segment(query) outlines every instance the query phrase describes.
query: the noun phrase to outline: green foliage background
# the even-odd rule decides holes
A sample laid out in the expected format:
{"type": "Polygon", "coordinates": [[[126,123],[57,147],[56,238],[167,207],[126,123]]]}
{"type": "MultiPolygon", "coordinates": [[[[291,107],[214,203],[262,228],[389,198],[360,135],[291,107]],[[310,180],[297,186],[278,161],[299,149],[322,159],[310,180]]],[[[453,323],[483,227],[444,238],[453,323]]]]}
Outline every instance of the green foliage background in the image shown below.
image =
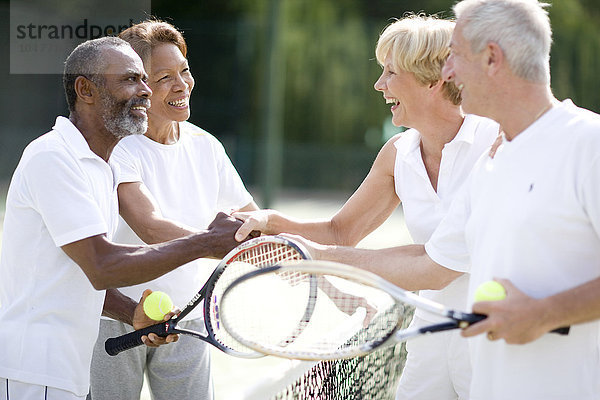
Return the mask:
{"type": "MultiPolygon", "coordinates": [[[[152,0],[152,14],[172,23],[183,31],[190,49],[189,60],[197,84],[192,97],[192,121],[211,132],[222,141],[247,184],[278,187],[280,182],[285,186],[331,189],[354,190],[366,174],[378,150],[388,136],[399,129],[389,126],[389,108],[372,86],[381,71],[374,58],[374,49],[379,34],[387,24],[409,12],[436,13],[450,18],[453,1],[447,0],[204,0],[180,2],[152,0]]],[[[577,105],[600,112],[600,84],[596,74],[600,69],[600,2],[596,0],[553,0],[549,10],[555,38],[551,56],[552,88],[558,99],[572,98],[577,105]]],[[[57,114],[67,114],[59,76],[22,76],[9,74],[5,61],[0,66],[4,89],[0,102],[0,175],[5,178],[11,176],[24,145],[50,128],[57,114]]],[[[0,12],[3,28],[8,29],[8,1],[0,0],[0,12]]],[[[5,34],[0,47],[6,50],[8,41],[5,34]]]]}

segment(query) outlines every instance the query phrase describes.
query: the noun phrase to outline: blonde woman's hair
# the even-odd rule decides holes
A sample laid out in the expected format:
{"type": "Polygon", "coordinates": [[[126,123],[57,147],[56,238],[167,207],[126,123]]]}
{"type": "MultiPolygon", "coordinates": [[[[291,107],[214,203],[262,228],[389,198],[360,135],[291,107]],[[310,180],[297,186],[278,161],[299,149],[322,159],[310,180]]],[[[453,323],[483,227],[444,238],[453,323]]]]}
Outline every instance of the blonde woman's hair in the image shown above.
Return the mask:
{"type": "MultiPolygon", "coordinates": [[[[410,15],[398,20],[387,26],[379,38],[375,52],[378,63],[384,66],[387,56],[391,57],[393,68],[402,70],[412,73],[420,84],[427,85],[434,84],[441,80],[441,71],[449,54],[449,46],[455,25],[453,21],[441,19],[434,16],[420,15],[410,15]]],[[[453,82],[444,82],[442,90],[445,98],[457,106],[461,103],[460,92],[453,82]]]]}

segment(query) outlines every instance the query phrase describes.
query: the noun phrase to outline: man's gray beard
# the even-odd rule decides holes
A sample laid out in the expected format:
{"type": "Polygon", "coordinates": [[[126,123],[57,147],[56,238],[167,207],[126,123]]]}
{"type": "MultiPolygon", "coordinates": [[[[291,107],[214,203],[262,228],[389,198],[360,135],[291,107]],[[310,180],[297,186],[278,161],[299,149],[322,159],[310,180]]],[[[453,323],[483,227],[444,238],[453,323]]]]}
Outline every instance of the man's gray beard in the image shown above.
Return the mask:
{"type": "Polygon", "coordinates": [[[132,135],[143,135],[147,130],[148,124],[147,119],[140,120],[130,115],[120,115],[111,119],[108,115],[104,114],[102,118],[106,129],[119,139],[132,135]]]}
{"type": "Polygon", "coordinates": [[[107,92],[103,92],[101,99],[101,103],[103,107],[104,111],[101,117],[106,129],[119,139],[132,135],[142,135],[147,131],[148,125],[147,118],[136,117],[130,114],[131,107],[134,105],[133,99],[123,104],[117,101],[107,92]]]}

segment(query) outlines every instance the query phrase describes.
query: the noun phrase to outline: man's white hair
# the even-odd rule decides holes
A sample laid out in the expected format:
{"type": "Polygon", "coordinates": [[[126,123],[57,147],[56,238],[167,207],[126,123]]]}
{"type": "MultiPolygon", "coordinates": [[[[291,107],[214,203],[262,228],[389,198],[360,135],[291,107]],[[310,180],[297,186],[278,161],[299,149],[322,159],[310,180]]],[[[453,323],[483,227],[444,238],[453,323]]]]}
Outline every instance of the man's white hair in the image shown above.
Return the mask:
{"type": "Polygon", "coordinates": [[[548,13],[545,9],[549,4],[541,3],[536,0],[463,0],[455,5],[453,9],[458,21],[462,21],[462,33],[465,39],[470,42],[472,53],[480,53],[490,41],[499,45],[504,53],[511,71],[516,75],[530,82],[550,84],[550,70],[549,66],[552,35],[548,13]]]}

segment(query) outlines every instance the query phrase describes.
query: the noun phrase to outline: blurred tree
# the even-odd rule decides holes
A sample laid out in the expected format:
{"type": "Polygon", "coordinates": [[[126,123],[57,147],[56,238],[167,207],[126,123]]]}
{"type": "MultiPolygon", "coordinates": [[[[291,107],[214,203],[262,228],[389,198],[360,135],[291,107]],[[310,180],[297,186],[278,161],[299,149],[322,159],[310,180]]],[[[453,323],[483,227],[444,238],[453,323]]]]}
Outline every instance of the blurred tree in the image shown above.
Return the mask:
{"type": "MultiPolygon", "coordinates": [[[[389,108],[372,86],[381,70],[374,59],[374,49],[379,35],[386,25],[409,12],[436,13],[443,17],[452,17],[451,8],[455,0],[205,0],[190,2],[173,2],[169,0],[152,0],[152,14],[171,22],[183,31],[189,46],[190,64],[196,80],[196,88],[192,95],[192,121],[218,136],[225,144],[245,180],[251,183],[258,180],[260,158],[265,157],[263,140],[266,127],[269,80],[267,69],[268,51],[269,1],[279,1],[280,12],[277,32],[281,85],[277,107],[281,112],[281,131],[285,176],[295,169],[312,169],[305,177],[296,177],[290,181],[304,180],[303,185],[316,184],[354,188],[362,179],[386,136],[383,131],[389,120],[389,108]],[[332,172],[326,174],[319,173],[327,168],[332,172]]],[[[571,97],[576,104],[600,112],[600,83],[596,76],[600,68],[600,0],[555,0],[549,11],[555,36],[551,56],[552,88],[559,99],[571,97]]],[[[9,74],[9,62],[5,61],[0,67],[5,95],[0,100],[3,124],[0,128],[0,167],[3,178],[11,175],[24,145],[48,128],[55,116],[66,112],[59,77],[16,75],[9,74]],[[38,94],[33,101],[28,87],[35,87],[38,94]]],[[[4,34],[0,40],[4,60],[10,59],[9,0],[0,0],[0,18],[4,34]]]]}
{"type": "MultiPolygon", "coordinates": [[[[269,77],[269,12],[270,0],[233,0],[226,2],[215,0],[176,4],[162,0],[153,0],[153,13],[173,16],[173,22],[185,31],[191,50],[191,62],[198,84],[194,96],[192,119],[227,141],[226,145],[242,169],[243,177],[252,182],[260,181],[268,155],[263,140],[276,129],[282,130],[276,137],[284,160],[282,174],[297,185],[340,186],[354,188],[364,176],[376,152],[386,138],[384,126],[389,117],[389,109],[372,86],[381,71],[374,58],[374,49],[379,35],[386,25],[408,13],[436,14],[451,19],[453,0],[279,0],[280,10],[277,29],[279,78],[269,77]],[[270,116],[273,109],[280,109],[281,116],[270,116]],[[282,103],[273,108],[273,96],[282,103]],[[284,83],[273,86],[277,80],[284,83]]],[[[599,85],[594,75],[599,68],[600,37],[597,0],[559,0],[550,9],[554,33],[552,53],[553,90],[559,98],[571,97],[578,105],[600,111],[599,85]]]]}
{"type": "Polygon", "coordinates": [[[550,16],[553,26],[553,38],[554,42],[551,57],[551,66],[552,86],[556,96],[560,99],[567,98],[572,98],[577,105],[600,112],[600,85],[597,78],[597,74],[600,69],[600,18],[598,2],[571,0],[555,1],[550,9],[550,16]]]}

